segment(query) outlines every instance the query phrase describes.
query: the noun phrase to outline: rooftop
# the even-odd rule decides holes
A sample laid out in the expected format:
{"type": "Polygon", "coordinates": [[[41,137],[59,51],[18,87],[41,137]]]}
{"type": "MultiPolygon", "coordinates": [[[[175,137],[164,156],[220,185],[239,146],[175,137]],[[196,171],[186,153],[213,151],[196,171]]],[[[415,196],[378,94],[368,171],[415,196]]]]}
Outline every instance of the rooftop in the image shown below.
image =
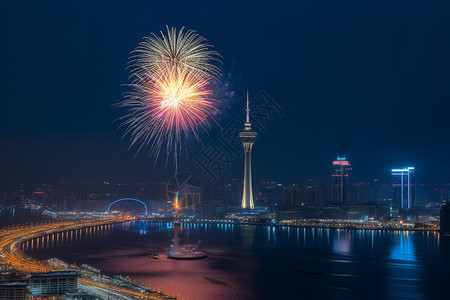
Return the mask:
{"type": "Polygon", "coordinates": [[[74,271],[56,271],[52,272],[48,272],[32,273],[26,276],[28,277],[27,278],[49,277],[60,277],[71,276],[69,277],[76,276],[80,276],[78,272],[74,271]]]}

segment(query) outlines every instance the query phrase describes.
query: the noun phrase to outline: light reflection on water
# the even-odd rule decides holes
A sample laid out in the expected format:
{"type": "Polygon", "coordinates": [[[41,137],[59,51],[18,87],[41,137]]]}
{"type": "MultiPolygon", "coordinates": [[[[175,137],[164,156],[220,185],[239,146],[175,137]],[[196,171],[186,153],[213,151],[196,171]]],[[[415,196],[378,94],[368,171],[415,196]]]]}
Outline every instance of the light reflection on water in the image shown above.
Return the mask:
{"type": "MultiPolygon", "coordinates": [[[[409,232],[402,232],[400,235],[398,244],[393,247],[392,248],[390,258],[396,260],[412,261],[416,261],[415,250],[414,251],[413,239],[409,237],[409,232]]],[[[410,234],[414,234],[414,231],[413,233],[410,234]]]]}
{"type": "Polygon", "coordinates": [[[434,232],[405,232],[393,231],[298,228],[225,224],[182,224],[182,238],[184,243],[195,243],[202,241],[201,246],[210,257],[200,261],[176,261],[165,259],[150,259],[147,255],[165,253],[172,239],[172,223],[127,222],[129,223],[95,227],[52,235],[27,242],[23,245],[26,252],[38,258],[58,257],[70,263],[86,263],[101,269],[106,273],[128,275],[155,288],[189,299],[293,299],[300,297],[307,299],[315,298],[350,299],[423,299],[427,298],[444,299],[445,283],[450,265],[448,257],[448,237],[444,244],[439,234],[434,232]],[[303,271],[318,271],[325,274],[311,275],[303,271]]]}
{"type": "Polygon", "coordinates": [[[346,255],[350,255],[351,253],[351,232],[346,231],[342,232],[342,230],[338,228],[333,244],[333,251],[339,254],[346,255]]]}

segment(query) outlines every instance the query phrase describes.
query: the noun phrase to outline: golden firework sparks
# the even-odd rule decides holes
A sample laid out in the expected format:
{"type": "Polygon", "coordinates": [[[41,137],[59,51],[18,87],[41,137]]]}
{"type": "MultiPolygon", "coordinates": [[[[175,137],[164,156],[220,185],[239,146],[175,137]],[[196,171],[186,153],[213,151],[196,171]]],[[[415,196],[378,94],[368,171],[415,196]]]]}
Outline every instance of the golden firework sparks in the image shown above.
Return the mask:
{"type": "Polygon", "coordinates": [[[121,126],[126,127],[124,135],[130,137],[130,147],[137,147],[136,155],[144,148],[149,148],[149,153],[157,158],[163,148],[168,158],[172,152],[176,164],[177,155],[191,133],[199,141],[199,129],[207,130],[213,114],[217,111],[212,91],[208,88],[213,80],[220,74],[220,69],[216,65],[219,56],[205,40],[194,31],[182,29],[178,31],[174,28],[167,28],[167,36],[162,31],[160,36],[152,35],[144,39],[131,54],[130,61],[130,75],[132,91],[126,94],[124,100],[116,105],[128,109],[128,113],[123,117],[121,126]]]}

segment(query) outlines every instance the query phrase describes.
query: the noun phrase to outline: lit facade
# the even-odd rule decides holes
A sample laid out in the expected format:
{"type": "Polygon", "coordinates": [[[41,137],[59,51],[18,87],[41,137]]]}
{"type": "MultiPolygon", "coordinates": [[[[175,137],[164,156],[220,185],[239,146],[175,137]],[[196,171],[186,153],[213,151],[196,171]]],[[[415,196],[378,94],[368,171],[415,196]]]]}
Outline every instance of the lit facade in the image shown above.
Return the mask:
{"type": "Polygon", "coordinates": [[[32,273],[27,276],[29,290],[32,296],[41,295],[45,296],[54,295],[61,295],[67,292],[72,293],[77,292],[78,288],[77,283],[79,275],[76,271],[54,271],[56,272],[36,273],[32,273]]]}
{"type": "Polygon", "coordinates": [[[247,92],[246,124],[245,125],[244,130],[239,133],[239,136],[244,148],[245,161],[244,166],[244,176],[243,193],[241,205],[241,208],[246,209],[253,209],[254,207],[253,195],[252,184],[251,159],[251,155],[252,147],[257,138],[257,132],[252,130],[249,115],[250,110],[249,105],[249,98],[247,92]]]}
{"type": "Polygon", "coordinates": [[[413,198],[413,184],[412,179],[414,171],[414,167],[407,167],[403,169],[391,169],[392,175],[392,189],[393,193],[392,197],[393,201],[393,208],[399,208],[404,210],[408,210],[412,207],[414,203],[413,198]]]}
{"type": "Polygon", "coordinates": [[[332,162],[333,167],[332,180],[332,200],[333,204],[344,204],[348,203],[348,176],[351,169],[351,165],[347,159],[346,161],[346,157],[340,157],[338,156],[336,160],[332,162]]]}

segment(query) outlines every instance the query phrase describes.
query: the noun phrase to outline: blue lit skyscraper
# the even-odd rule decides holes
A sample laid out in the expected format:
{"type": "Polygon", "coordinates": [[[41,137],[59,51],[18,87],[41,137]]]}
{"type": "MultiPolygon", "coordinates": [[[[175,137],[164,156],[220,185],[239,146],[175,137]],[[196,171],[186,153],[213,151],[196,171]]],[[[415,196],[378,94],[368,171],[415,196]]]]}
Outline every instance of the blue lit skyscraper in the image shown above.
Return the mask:
{"type": "Polygon", "coordinates": [[[413,205],[413,184],[412,179],[414,171],[414,167],[406,167],[403,169],[393,169],[391,170],[393,178],[392,180],[393,194],[393,207],[401,209],[406,210],[410,209],[413,205]]]}

